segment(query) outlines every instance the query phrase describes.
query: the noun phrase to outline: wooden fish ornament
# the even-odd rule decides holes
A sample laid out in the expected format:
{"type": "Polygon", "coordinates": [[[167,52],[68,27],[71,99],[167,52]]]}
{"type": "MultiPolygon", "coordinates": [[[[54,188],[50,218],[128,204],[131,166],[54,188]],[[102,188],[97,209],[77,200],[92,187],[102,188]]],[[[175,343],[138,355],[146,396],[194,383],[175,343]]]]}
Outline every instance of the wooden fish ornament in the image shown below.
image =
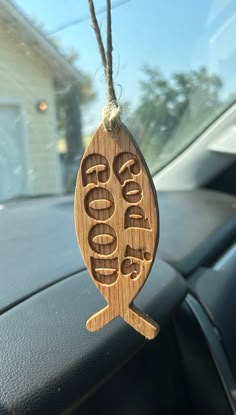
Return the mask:
{"type": "Polygon", "coordinates": [[[87,322],[86,326],[89,331],[95,331],[101,328],[116,317],[120,316],[129,324],[148,339],[154,338],[159,333],[159,326],[141,311],[134,306],[133,301],[144,284],[150,271],[156,252],[159,234],[159,221],[156,195],[152,180],[142,156],[129,132],[123,124],[118,125],[113,131],[107,131],[102,123],[95,133],[83,156],[77,177],[74,208],[76,233],[85,263],[95,284],[108,303],[106,307],[94,314],[87,322]]]}

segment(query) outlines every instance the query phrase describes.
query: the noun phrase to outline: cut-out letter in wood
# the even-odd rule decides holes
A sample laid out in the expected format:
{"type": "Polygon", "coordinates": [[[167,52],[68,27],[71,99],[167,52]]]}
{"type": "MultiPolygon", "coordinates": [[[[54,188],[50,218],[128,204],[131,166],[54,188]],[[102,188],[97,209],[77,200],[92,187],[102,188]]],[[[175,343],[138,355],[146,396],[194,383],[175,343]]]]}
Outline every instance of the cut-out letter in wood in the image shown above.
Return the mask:
{"type": "Polygon", "coordinates": [[[144,284],[150,271],[157,247],[159,234],[159,220],[156,196],[151,177],[144,161],[129,132],[122,123],[109,133],[101,123],[94,135],[84,154],[77,177],[75,196],[75,224],[77,237],[85,263],[95,284],[108,303],[106,307],[99,311],[87,321],[87,330],[94,331],[99,329],[119,315],[134,328],[147,338],[151,339],[155,337],[159,331],[159,326],[145,314],[134,306],[133,301],[144,284]]]}

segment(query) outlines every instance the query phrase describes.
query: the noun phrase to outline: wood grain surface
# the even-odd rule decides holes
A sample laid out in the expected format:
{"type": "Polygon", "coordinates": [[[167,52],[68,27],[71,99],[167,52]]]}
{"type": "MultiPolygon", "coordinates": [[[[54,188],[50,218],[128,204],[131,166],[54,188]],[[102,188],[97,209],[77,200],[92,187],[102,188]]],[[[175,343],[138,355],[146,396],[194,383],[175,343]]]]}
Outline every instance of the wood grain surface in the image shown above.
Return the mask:
{"type": "Polygon", "coordinates": [[[106,307],[95,314],[87,322],[87,329],[91,331],[97,330],[119,315],[128,323],[147,338],[152,339],[158,334],[159,326],[146,315],[134,306],[133,300],[141,289],[150,271],[156,252],[159,235],[159,219],[156,195],[152,180],[145,163],[127,128],[122,124],[112,132],[107,132],[102,123],[95,133],[83,156],[78,173],[75,192],[75,220],[76,234],[85,263],[95,284],[108,303],[106,307]]]}

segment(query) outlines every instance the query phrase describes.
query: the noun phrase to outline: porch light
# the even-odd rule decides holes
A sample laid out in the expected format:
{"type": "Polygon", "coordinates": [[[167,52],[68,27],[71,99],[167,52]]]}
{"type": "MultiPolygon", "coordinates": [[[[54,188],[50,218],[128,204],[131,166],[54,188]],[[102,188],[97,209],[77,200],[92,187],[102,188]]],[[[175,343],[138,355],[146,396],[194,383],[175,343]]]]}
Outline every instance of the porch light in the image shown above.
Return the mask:
{"type": "Polygon", "coordinates": [[[39,112],[46,112],[48,108],[48,104],[47,101],[43,100],[39,101],[37,104],[37,108],[39,112]]]}

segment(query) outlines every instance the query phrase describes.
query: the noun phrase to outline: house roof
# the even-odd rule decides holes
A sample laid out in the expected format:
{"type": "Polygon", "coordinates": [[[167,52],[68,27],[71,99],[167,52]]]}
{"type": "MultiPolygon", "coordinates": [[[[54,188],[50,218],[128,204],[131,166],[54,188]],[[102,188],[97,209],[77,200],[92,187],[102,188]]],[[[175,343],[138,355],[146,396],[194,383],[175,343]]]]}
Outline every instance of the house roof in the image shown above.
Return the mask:
{"type": "Polygon", "coordinates": [[[60,80],[61,78],[71,81],[77,81],[81,80],[81,75],[63,55],[49,39],[37,28],[33,25],[29,18],[27,18],[21,10],[16,6],[12,0],[1,0],[0,4],[1,10],[1,18],[6,24],[10,24],[15,31],[19,30],[19,32],[26,43],[31,47],[47,61],[49,65],[53,69],[56,79],[60,80]]]}

